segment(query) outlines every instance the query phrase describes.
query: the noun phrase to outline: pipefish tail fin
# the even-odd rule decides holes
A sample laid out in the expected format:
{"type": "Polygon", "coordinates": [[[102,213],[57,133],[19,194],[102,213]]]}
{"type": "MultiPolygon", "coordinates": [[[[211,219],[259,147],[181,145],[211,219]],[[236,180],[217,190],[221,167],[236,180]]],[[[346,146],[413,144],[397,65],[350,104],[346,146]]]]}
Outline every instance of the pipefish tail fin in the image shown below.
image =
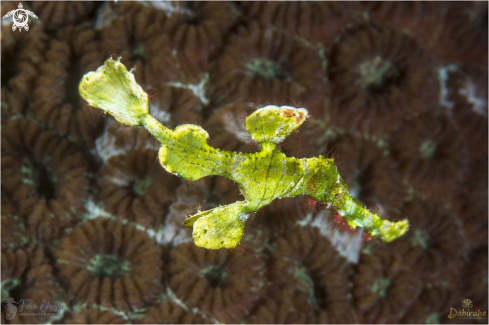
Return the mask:
{"type": "Polygon", "coordinates": [[[101,66],[95,71],[90,72],[84,75],[79,85],[79,92],[82,98],[90,105],[105,111],[114,116],[115,119],[122,124],[130,126],[141,125],[141,118],[149,114],[148,96],[137,83],[132,73],[127,71],[126,67],[120,62],[120,57],[116,60],[110,58],[105,61],[104,66],[101,66]]]}
{"type": "Polygon", "coordinates": [[[378,237],[385,242],[390,242],[404,235],[409,229],[409,224],[408,220],[403,220],[394,222],[381,218],[362,206],[352,198],[349,194],[345,194],[345,196],[333,204],[338,211],[345,219],[347,221],[348,225],[354,228],[361,227],[365,229],[371,236],[378,237]]]}

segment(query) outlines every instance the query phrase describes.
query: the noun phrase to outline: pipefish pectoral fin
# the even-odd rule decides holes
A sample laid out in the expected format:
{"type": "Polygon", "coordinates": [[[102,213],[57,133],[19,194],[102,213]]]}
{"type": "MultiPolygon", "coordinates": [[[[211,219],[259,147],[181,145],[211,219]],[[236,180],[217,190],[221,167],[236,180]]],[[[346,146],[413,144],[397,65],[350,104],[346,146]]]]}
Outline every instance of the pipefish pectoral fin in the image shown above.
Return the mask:
{"type": "MultiPolygon", "coordinates": [[[[170,173],[175,173],[188,180],[197,180],[204,177],[213,175],[215,172],[215,168],[220,165],[217,161],[219,156],[219,150],[208,145],[207,140],[209,137],[207,132],[199,126],[188,124],[178,126],[171,134],[171,137],[161,139],[162,146],[159,152],[159,159],[162,166],[170,173]]],[[[154,132],[149,128],[147,129],[152,133],[158,133],[158,129],[154,132]]]]}
{"type": "Polygon", "coordinates": [[[185,226],[193,228],[193,236],[194,242],[197,246],[209,249],[230,248],[235,248],[241,240],[249,214],[244,211],[245,202],[243,201],[201,212],[187,218],[184,223],[185,226]]]}

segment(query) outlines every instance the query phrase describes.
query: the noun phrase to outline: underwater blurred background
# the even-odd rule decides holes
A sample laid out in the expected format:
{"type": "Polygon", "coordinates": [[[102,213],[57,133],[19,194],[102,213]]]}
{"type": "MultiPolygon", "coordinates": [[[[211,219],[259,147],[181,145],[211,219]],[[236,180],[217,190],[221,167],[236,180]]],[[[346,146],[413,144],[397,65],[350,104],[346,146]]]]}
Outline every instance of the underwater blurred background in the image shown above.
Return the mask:
{"type": "MultiPolygon", "coordinates": [[[[2,20],[1,167],[2,323],[487,323],[487,318],[448,317],[453,309],[488,311],[487,109],[488,91],[488,2],[23,2],[24,7],[39,16],[28,20],[29,30],[12,31],[12,17],[2,20]],[[411,227],[406,236],[387,244],[346,227],[336,212],[307,197],[278,200],[250,217],[242,243],[245,249],[211,251],[195,246],[183,221],[186,215],[242,199],[236,184],[220,176],[189,182],[166,173],[157,160],[158,144],[143,127],[125,127],[82,102],[77,89],[82,76],[102,65],[109,56],[119,57],[127,67],[134,67],[136,79],[150,96],[150,113],[168,127],[188,123],[200,125],[209,132],[212,147],[249,153],[259,149],[243,128],[246,115],[267,104],[306,107],[313,116],[281,146],[286,154],[300,158],[321,155],[332,157],[355,198],[379,215],[392,220],[409,219],[411,227]],[[44,302],[65,308],[51,314],[21,315],[22,299],[31,299],[39,308],[44,302]]],[[[18,8],[18,2],[1,1],[2,16],[18,8]]]]}

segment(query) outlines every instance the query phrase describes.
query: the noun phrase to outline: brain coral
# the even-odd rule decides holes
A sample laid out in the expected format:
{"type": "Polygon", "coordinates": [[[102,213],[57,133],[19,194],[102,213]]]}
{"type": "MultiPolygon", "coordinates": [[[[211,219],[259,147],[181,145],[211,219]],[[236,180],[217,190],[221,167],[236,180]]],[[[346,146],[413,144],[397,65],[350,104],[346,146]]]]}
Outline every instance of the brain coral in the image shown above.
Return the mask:
{"type": "Polygon", "coordinates": [[[30,301],[21,301],[24,299],[31,299],[34,303],[38,301],[40,306],[43,302],[48,301],[53,305],[67,304],[64,300],[64,292],[55,273],[53,266],[49,262],[45,246],[35,247],[31,245],[27,247],[15,249],[2,249],[2,306],[7,299],[15,301],[18,312],[23,312],[28,314],[22,317],[11,317],[12,313],[9,312],[5,315],[2,309],[2,322],[5,323],[4,316],[10,316],[8,319],[12,323],[43,323],[58,320],[62,317],[64,310],[60,313],[48,313],[30,314],[28,309],[20,309],[21,305],[28,305],[30,301]]]}
{"type": "MultiPolygon", "coordinates": [[[[2,66],[2,117],[10,117],[16,114],[24,113],[31,102],[30,95],[34,90],[34,84],[38,76],[38,70],[44,59],[44,55],[49,39],[42,27],[38,25],[34,25],[29,31],[33,33],[26,33],[19,35],[2,36],[2,55],[9,63],[2,66]]],[[[2,28],[2,35],[10,35],[4,33],[2,28]]],[[[8,119],[2,119],[3,124],[8,119]]]]}
{"type": "Polygon", "coordinates": [[[390,150],[399,170],[416,191],[437,199],[444,199],[451,194],[460,183],[467,158],[464,145],[456,127],[446,115],[424,114],[418,118],[406,120],[392,136],[390,143],[390,150]]]}
{"type": "Polygon", "coordinates": [[[211,70],[210,80],[212,89],[212,96],[214,100],[227,102],[238,101],[249,101],[259,104],[273,103],[278,105],[288,103],[287,95],[295,100],[310,101],[321,91],[323,85],[322,66],[321,58],[317,52],[304,46],[290,36],[279,33],[270,28],[264,29],[253,23],[247,28],[240,27],[237,34],[231,36],[221,56],[216,61],[211,70]]]}
{"type": "Polygon", "coordinates": [[[391,254],[378,254],[374,255],[364,254],[361,258],[356,271],[352,278],[353,284],[353,300],[359,311],[361,316],[361,322],[370,323],[389,323],[400,317],[410,306],[416,298],[416,294],[419,284],[416,278],[407,271],[399,267],[399,258],[391,254]]]}
{"type": "Polygon", "coordinates": [[[88,309],[84,308],[79,311],[71,313],[66,319],[66,323],[75,324],[129,324],[126,318],[114,312],[107,310],[102,310],[98,308],[94,308],[88,309]]]}
{"type": "Polygon", "coordinates": [[[208,316],[224,322],[232,323],[243,318],[250,310],[258,298],[265,281],[263,276],[264,268],[264,263],[258,259],[250,258],[242,258],[237,254],[233,254],[224,250],[207,250],[196,246],[192,243],[180,245],[170,252],[170,263],[168,268],[170,288],[178,298],[182,300],[190,307],[195,307],[208,316]]]}
{"type": "Polygon", "coordinates": [[[436,280],[440,281],[456,275],[459,271],[457,265],[461,264],[467,252],[467,245],[464,241],[463,234],[458,224],[458,220],[449,210],[422,199],[416,198],[403,206],[402,215],[407,215],[412,225],[406,237],[396,243],[392,248],[403,256],[403,262],[411,267],[413,271],[412,274],[418,274],[421,279],[433,282],[436,280]],[[431,216],[427,219],[425,215],[431,216]]]}
{"type": "Polygon", "coordinates": [[[162,252],[146,234],[130,225],[125,225],[106,218],[98,218],[94,220],[89,220],[74,229],[72,234],[63,238],[61,244],[57,246],[54,253],[59,271],[63,280],[67,286],[68,299],[79,305],[85,305],[89,307],[96,305],[115,309],[122,312],[127,312],[133,309],[141,308],[153,301],[156,296],[162,292],[163,288],[161,284],[162,276],[161,268],[163,263],[160,258],[162,252]]]}
{"type": "Polygon", "coordinates": [[[36,122],[30,119],[19,118],[11,121],[2,129],[2,188],[13,204],[19,210],[19,216],[24,219],[29,234],[36,236],[37,240],[48,241],[60,236],[63,228],[74,224],[79,220],[79,216],[84,210],[84,204],[89,195],[89,180],[87,176],[87,167],[84,161],[84,154],[72,143],[56,134],[51,130],[45,130],[36,122]]]}
{"type": "Polygon", "coordinates": [[[449,66],[442,70],[444,79],[446,78],[443,104],[445,105],[456,124],[460,127],[462,136],[468,141],[469,154],[477,158],[482,158],[487,157],[487,142],[488,124],[487,117],[488,97],[487,74],[487,68],[482,68],[476,65],[462,65],[460,66],[449,66]]]}
{"type": "Polygon", "coordinates": [[[50,28],[55,28],[68,25],[73,25],[84,20],[89,15],[93,15],[96,2],[90,1],[75,3],[77,2],[61,1],[58,2],[42,1],[33,3],[33,11],[37,13],[42,20],[48,22],[50,28]]]}
{"type": "Polygon", "coordinates": [[[333,95],[334,111],[331,112],[333,121],[349,131],[355,130],[376,135],[390,130],[401,121],[402,117],[424,109],[431,103],[436,100],[437,85],[435,72],[430,63],[429,57],[419,48],[415,41],[405,34],[390,28],[374,24],[366,24],[346,31],[332,49],[331,60],[329,67],[330,77],[333,83],[333,95]]]}
{"type": "Polygon", "coordinates": [[[144,129],[136,130],[128,130],[115,123],[109,123],[104,137],[97,139],[96,146],[100,156],[104,156],[104,162],[99,172],[101,176],[97,178],[100,189],[100,197],[106,210],[114,215],[119,219],[134,222],[145,227],[157,230],[163,226],[165,216],[174,198],[173,190],[180,182],[161,168],[155,168],[157,163],[157,145],[144,129]],[[125,141],[129,136],[134,137],[137,141],[125,141]]]}
{"type": "MultiPolygon", "coordinates": [[[[180,2],[176,1],[52,2],[21,2],[40,18],[29,17],[29,31],[12,31],[12,17],[1,20],[1,115],[2,137],[1,181],[2,323],[368,323],[487,322],[487,319],[447,319],[451,307],[461,309],[463,300],[470,299],[474,310],[488,311],[487,298],[487,185],[487,2],[180,2]],[[240,249],[209,251],[194,246],[191,231],[181,224],[189,214],[242,200],[238,185],[222,177],[210,177],[191,182],[167,174],[155,159],[160,145],[142,128],[126,128],[82,102],[77,89],[83,74],[96,69],[110,56],[120,57],[149,96],[150,113],[169,128],[186,123],[201,125],[210,135],[209,144],[226,151],[253,152],[260,149],[244,130],[244,118],[265,104],[305,107],[313,116],[283,142],[282,149],[288,155],[302,158],[324,155],[333,159],[357,200],[384,217],[395,220],[408,218],[412,226],[406,236],[389,244],[366,238],[338,222],[337,213],[308,197],[277,200],[249,218],[240,249]],[[15,306],[20,311],[20,299],[32,299],[38,306],[46,299],[65,308],[54,315],[7,316],[15,306]]],[[[1,15],[18,8],[19,2],[2,1],[1,15]]]]}
{"type": "Polygon", "coordinates": [[[263,26],[274,26],[305,39],[312,43],[321,43],[327,47],[331,46],[335,38],[347,24],[349,17],[356,6],[354,3],[349,3],[350,7],[334,2],[288,2],[266,1],[251,1],[239,3],[246,17],[256,20],[263,26]]]}
{"type": "Polygon", "coordinates": [[[297,229],[297,227],[270,244],[273,250],[269,276],[270,283],[264,296],[262,303],[258,305],[257,312],[251,317],[250,321],[260,323],[265,321],[292,323],[353,323],[358,322],[356,314],[351,312],[352,306],[349,278],[351,267],[334,249],[328,241],[320,235],[318,230],[313,228],[297,229]],[[278,312],[270,318],[270,314],[274,309],[278,312]],[[270,300],[269,306],[262,304],[270,300]]]}

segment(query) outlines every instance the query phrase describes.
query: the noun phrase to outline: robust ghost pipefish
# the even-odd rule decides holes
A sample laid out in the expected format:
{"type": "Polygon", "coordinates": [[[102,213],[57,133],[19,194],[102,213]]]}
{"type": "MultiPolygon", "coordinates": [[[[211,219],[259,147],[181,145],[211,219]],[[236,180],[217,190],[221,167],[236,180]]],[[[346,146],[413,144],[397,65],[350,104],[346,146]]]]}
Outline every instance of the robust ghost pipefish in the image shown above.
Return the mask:
{"type": "Polygon", "coordinates": [[[166,171],[192,181],[208,176],[217,175],[228,178],[237,183],[245,200],[197,213],[186,218],[184,222],[185,226],[193,229],[193,238],[196,245],[207,249],[234,248],[239,244],[243,235],[246,222],[250,214],[271,203],[274,199],[288,198],[300,195],[308,195],[337,209],[351,227],[362,227],[372,236],[378,237],[385,242],[390,242],[407,232],[409,225],[407,220],[393,222],[380,218],[354,200],[348,191],[348,187],[339,174],[333,160],[322,156],[299,159],[286,156],[277,145],[298,128],[308,117],[308,111],[303,108],[268,106],[259,109],[245,119],[245,125],[252,138],[261,146],[261,150],[254,153],[238,153],[216,149],[207,144],[208,133],[199,126],[190,124],[181,125],[172,130],[164,126],[149,114],[148,96],[136,82],[134,76],[120,61],[109,58],[102,67],[83,76],[79,89],[80,95],[92,106],[109,113],[119,122],[128,126],[143,126],[162,144],[159,153],[159,161],[166,171]]]}

